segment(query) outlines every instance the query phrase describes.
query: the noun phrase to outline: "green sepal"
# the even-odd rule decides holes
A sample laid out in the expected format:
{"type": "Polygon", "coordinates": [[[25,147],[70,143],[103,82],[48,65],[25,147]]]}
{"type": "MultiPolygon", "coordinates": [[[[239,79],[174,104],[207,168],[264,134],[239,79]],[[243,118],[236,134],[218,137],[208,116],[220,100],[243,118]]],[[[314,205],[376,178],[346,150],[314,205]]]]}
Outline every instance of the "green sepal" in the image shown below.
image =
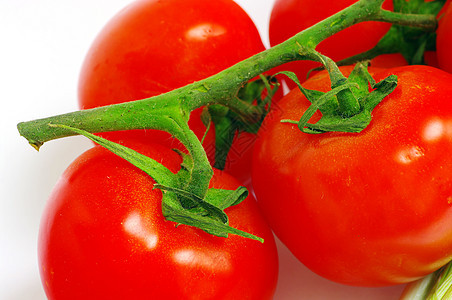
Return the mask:
{"type": "Polygon", "coordinates": [[[363,110],[370,112],[387,96],[396,88],[398,83],[398,79],[396,75],[390,75],[381,81],[375,84],[372,91],[365,97],[361,100],[363,110]]]}
{"type": "Polygon", "coordinates": [[[214,220],[217,220],[221,222],[226,224],[228,222],[228,218],[224,211],[217,207],[204,200],[193,194],[185,190],[159,184],[155,184],[154,187],[161,190],[165,192],[170,192],[176,195],[179,200],[183,209],[192,209],[196,208],[199,214],[206,216],[208,216],[214,220]],[[179,199],[182,198],[183,200],[179,199]]]}
{"type": "MultiPolygon", "coordinates": [[[[299,129],[303,132],[313,134],[318,134],[328,132],[345,132],[358,133],[365,129],[370,123],[372,118],[372,110],[388,95],[397,87],[397,76],[391,75],[376,84],[364,65],[358,64],[354,69],[348,79],[344,84],[340,85],[325,93],[321,92],[316,93],[305,89],[296,81],[306,98],[312,103],[298,121],[290,120],[281,120],[282,123],[288,123],[297,124],[299,129]],[[338,109],[332,109],[337,102],[333,100],[338,93],[349,89],[358,100],[361,109],[358,113],[348,117],[344,117],[338,109]],[[309,120],[318,109],[323,114],[320,120],[314,124],[308,123],[309,120]],[[370,93],[368,90],[369,83],[373,89],[370,93]]],[[[290,76],[295,76],[291,73],[290,76]]]]}
{"type": "Polygon", "coordinates": [[[229,207],[236,205],[240,203],[245,199],[246,199],[249,193],[245,187],[241,186],[235,190],[230,190],[218,189],[210,188],[207,193],[205,201],[223,210],[229,207]]]}
{"type": "Polygon", "coordinates": [[[126,160],[152,177],[155,181],[165,185],[177,183],[177,178],[175,174],[158,162],[136,151],[122,145],[110,141],[85,131],[65,125],[55,124],[49,124],[49,126],[63,128],[84,136],[100,145],[122,158],[126,160]]]}
{"type": "Polygon", "coordinates": [[[210,234],[221,237],[228,237],[229,234],[233,234],[259,241],[264,243],[263,239],[254,235],[232,227],[220,221],[216,220],[212,220],[212,218],[185,209],[181,207],[179,202],[175,197],[169,196],[165,196],[166,198],[165,202],[162,205],[162,210],[167,220],[173,221],[180,224],[183,224],[199,228],[210,234]]]}
{"type": "Polygon", "coordinates": [[[302,86],[298,78],[295,73],[288,71],[282,71],[274,75],[282,74],[286,76],[295,83],[296,83],[299,89],[306,98],[313,104],[317,102],[315,105],[316,109],[320,110],[324,114],[332,113],[337,110],[338,106],[337,100],[335,99],[334,95],[329,95],[332,97],[326,97],[321,101],[315,101],[326,94],[319,91],[307,89],[302,86]]]}
{"type": "Polygon", "coordinates": [[[228,237],[228,234],[233,234],[263,242],[263,239],[252,234],[239,230],[228,225],[227,215],[222,210],[238,204],[244,200],[249,193],[245,187],[240,187],[235,190],[209,189],[206,196],[205,201],[212,208],[214,207],[224,213],[224,218],[216,218],[206,210],[202,209],[198,206],[188,209],[182,206],[179,197],[196,197],[174,189],[169,189],[166,187],[156,186],[164,191],[162,203],[162,212],[166,219],[174,222],[199,228],[212,235],[223,237],[228,237]]]}
{"type": "Polygon", "coordinates": [[[193,161],[191,156],[178,150],[175,150],[183,159],[179,173],[175,174],[158,162],[132,149],[105,139],[85,131],[65,125],[55,124],[49,124],[49,126],[63,128],[84,136],[99,144],[120,157],[126,160],[146,173],[150,176],[157,182],[153,187],[162,190],[162,210],[164,217],[168,220],[187,225],[196,227],[211,234],[222,237],[226,237],[230,234],[234,234],[249,238],[263,242],[263,239],[246,232],[233,228],[228,225],[228,218],[223,209],[237,204],[244,200],[248,194],[247,188],[241,187],[235,190],[208,189],[204,200],[185,189],[187,184],[190,180],[193,167],[193,161]]]}
{"type": "Polygon", "coordinates": [[[356,115],[346,118],[337,115],[333,116],[326,116],[314,124],[307,124],[302,130],[303,132],[312,134],[316,134],[328,132],[346,132],[357,133],[362,131],[366,127],[370,124],[371,119],[371,115],[368,111],[364,111],[356,115]]]}

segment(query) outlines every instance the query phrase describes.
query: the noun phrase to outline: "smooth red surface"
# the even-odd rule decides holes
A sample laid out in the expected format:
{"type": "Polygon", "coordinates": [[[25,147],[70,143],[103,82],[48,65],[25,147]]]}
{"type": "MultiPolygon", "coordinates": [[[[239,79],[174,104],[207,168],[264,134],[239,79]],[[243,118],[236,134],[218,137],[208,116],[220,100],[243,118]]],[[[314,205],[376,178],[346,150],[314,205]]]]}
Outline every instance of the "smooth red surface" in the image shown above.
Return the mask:
{"type": "MultiPolygon", "coordinates": [[[[254,198],[249,197],[240,204],[227,209],[230,225],[264,238],[264,243],[232,235],[227,238],[215,237],[195,228],[183,225],[176,228],[176,223],[164,220],[161,210],[161,191],[153,189],[154,181],[144,173],[100,146],[96,146],[83,154],[72,163],[62,176],[49,199],[42,217],[39,236],[39,265],[43,286],[49,299],[110,299],[257,299],[272,299],[276,287],[278,264],[275,241],[269,228],[260,214],[254,198]]],[[[178,154],[160,145],[138,145],[127,145],[161,162],[173,172],[178,171],[181,160],[178,154]]],[[[234,189],[240,185],[233,177],[216,170],[210,186],[217,188],[234,189]]]]}
{"type": "MultiPolygon", "coordinates": [[[[245,11],[232,0],[140,0],[132,2],[109,21],[98,35],[87,54],[80,74],[79,87],[79,105],[83,109],[146,98],[181,87],[215,74],[265,49],[255,25],[245,11]]],[[[244,182],[249,179],[251,154],[255,136],[245,133],[236,138],[228,157],[225,169],[244,182]]],[[[173,147],[182,147],[166,133],[153,130],[106,133],[101,135],[115,141],[134,139],[157,141],[173,147]]],[[[206,130],[200,118],[201,111],[197,110],[191,115],[190,126],[201,140],[206,130]]],[[[204,146],[209,155],[211,161],[214,161],[215,145],[215,133],[213,128],[205,139],[204,146]]]]}
{"type": "MultiPolygon", "coordinates": [[[[282,42],[299,32],[315,24],[349,6],[358,1],[356,0],[276,0],[272,9],[269,27],[269,32],[270,44],[273,46],[282,42]]],[[[390,29],[390,23],[374,22],[363,22],[346,29],[325,40],[318,45],[317,50],[321,53],[337,61],[368,50],[375,46],[381,37],[390,29]]],[[[310,61],[301,61],[286,64],[280,67],[281,70],[289,70],[295,72],[301,81],[305,81],[308,71],[320,65],[310,61]]],[[[383,6],[385,9],[392,10],[392,0],[386,0],[383,6]]],[[[398,65],[401,60],[406,64],[402,58],[398,58],[393,61],[398,65]]],[[[293,88],[295,84],[289,83],[293,88]]]]}
{"type": "MultiPolygon", "coordinates": [[[[253,167],[253,183],[257,199],[270,225],[278,237],[302,263],[321,276],[345,284],[367,286],[379,286],[408,282],[430,273],[452,259],[452,137],[452,75],[435,68],[423,66],[409,66],[386,70],[375,75],[377,81],[391,74],[396,74],[399,82],[397,88],[374,109],[372,123],[360,133],[328,133],[313,135],[302,133],[296,125],[280,123],[281,119],[298,120],[310,103],[295,89],[281,100],[278,108],[267,119],[255,148],[253,167]]],[[[315,76],[304,84],[306,88],[326,91],[330,87],[327,79],[315,76]]],[[[317,113],[310,122],[314,122],[320,117],[317,113]]]]}

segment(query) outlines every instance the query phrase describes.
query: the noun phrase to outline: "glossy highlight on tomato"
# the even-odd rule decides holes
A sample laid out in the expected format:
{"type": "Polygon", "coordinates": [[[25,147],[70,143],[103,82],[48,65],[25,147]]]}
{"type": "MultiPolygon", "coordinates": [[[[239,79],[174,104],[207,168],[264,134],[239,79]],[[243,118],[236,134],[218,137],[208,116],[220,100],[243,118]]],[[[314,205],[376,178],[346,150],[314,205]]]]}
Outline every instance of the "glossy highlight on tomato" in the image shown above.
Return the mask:
{"type": "MultiPolygon", "coordinates": [[[[264,123],[260,138],[256,144],[253,166],[253,184],[258,202],[271,227],[279,238],[302,263],[321,276],[340,283],[362,286],[381,286],[413,281],[434,271],[452,259],[452,125],[452,75],[432,67],[422,66],[408,66],[381,71],[374,75],[377,82],[391,74],[398,75],[398,87],[374,109],[371,124],[360,133],[337,133],[307,134],[300,131],[296,125],[279,122],[283,119],[298,120],[310,104],[298,89],[293,90],[279,102],[279,110],[271,113],[264,123]]],[[[317,75],[305,82],[305,88],[328,91],[330,82],[317,75]]],[[[309,122],[314,123],[321,117],[318,112],[309,122]]]]}
{"type": "MultiPolygon", "coordinates": [[[[151,97],[186,85],[213,75],[265,49],[258,31],[252,20],[241,7],[231,0],[137,0],[128,5],[109,21],[98,35],[88,51],[81,70],[78,91],[80,108],[85,109],[151,97]]],[[[244,181],[249,179],[251,154],[255,136],[246,132],[235,137],[225,168],[240,180],[244,181]]],[[[136,130],[124,132],[103,133],[102,136],[114,141],[137,139],[143,141],[158,142],[173,147],[185,149],[167,133],[154,130],[136,130]]],[[[207,130],[200,117],[201,109],[193,111],[188,124],[200,140],[207,130]]],[[[204,140],[204,146],[212,163],[215,159],[215,130],[213,125],[204,140]]]]}
{"type": "MultiPolygon", "coordinates": [[[[153,188],[154,181],[146,174],[119,157],[97,145],[80,156],[69,166],[54,189],[43,213],[39,236],[39,264],[43,286],[49,299],[65,300],[132,299],[272,299],[277,280],[278,264],[275,242],[271,231],[259,213],[255,200],[250,196],[238,205],[226,209],[230,225],[264,238],[264,243],[232,235],[227,238],[215,237],[199,229],[166,221],[162,215],[161,206],[161,191],[153,188]]],[[[181,159],[177,153],[161,145],[127,144],[132,148],[159,161],[173,172],[179,171],[181,159]]],[[[240,185],[234,178],[223,172],[216,170],[210,186],[217,188],[234,189],[240,185]]]]}

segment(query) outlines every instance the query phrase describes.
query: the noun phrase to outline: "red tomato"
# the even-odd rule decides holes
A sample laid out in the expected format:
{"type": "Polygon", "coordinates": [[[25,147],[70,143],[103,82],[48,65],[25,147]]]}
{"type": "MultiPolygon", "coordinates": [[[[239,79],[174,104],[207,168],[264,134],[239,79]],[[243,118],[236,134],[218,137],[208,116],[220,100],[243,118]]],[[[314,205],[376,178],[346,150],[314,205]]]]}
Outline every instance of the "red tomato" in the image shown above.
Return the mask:
{"type": "MultiPolygon", "coordinates": [[[[65,172],[52,193],[42,217],[39,238],[39,265],[44,288],[49,299],[110,299],[257,299],[271,299],[276,286],[278,266],[276,249],[272,233],[260,214],[254,199],[250,197],[240,204],[226,209],[231,225],[264,238],[264,243],[232,235],[226,238],[212,236],[199,229],[183,225],[176,227],[174,222],[164,221],[161,210],[161,191],[153,189],[154,181],[143,172],[98,145],[86,152],[73,162],[65,172]]],[[[134,145],[136,150],[161,162],[173,172],[179,170],[181,159],[177,154],[163,145],[134,145]]],[[[216,170],[210,186],[218,188],[235,189],[239,184],[233,177],[216,170]]]]}
{"type": "Polygon", "coordinates": [[[437,31],[437,38],[436,42],[437,52],[437,56],[439,68],[440,68],[452,74],[452,59],[451,55],[452,43],[452,7],[449,6],[443,16],[439,21],[439,25],[437,31]]]}
{"type": "MultiPolygon", "coordinates": [[[[397,66],[409,65],[408,64],[408,63],[401,53],[393,53],[391,54],[383,54],[378,56],[373,59],[372,59],[370,64],[374,67],[383,68],[391,68],[397,66]]],[[[431,61],[430,55],[429,54],[428,57],[431,61]]]]}
{"type": "MultiPolygon", "coordinates": [[[[282,42],[299,32],[315,24],[349,6],[358,1],[356,0],[338,0],[334,1],[324,0],[276,0],[272,9],[269,27],[269,32],[270,44],[273,46],[282,42]]],[[[337,61],[368,50],[375,46],[379,40],[389,29],[391,25],[389,23],[375,22],[363,22],[346,29],[325,40],[318,45],[317,50],[323,54],[337,61]]],[[[310,61],[301,61],[286,64],[279,68],[283,70],[289,70],[295,72],[301,81],[305,79],[309,70],[320,65],[310,61]]],[[[393,7],[392,0],[386,0],[383,5],[384,9],[392,10],[393,7]]],[[[398,64],[400,59],[394,61],[398,64]]],[[[291,82],[289,86],[294,86],[291,82]]]]}
{"type": "MultiPolygon", "coordinates": [[[[133,2],[111,19],[102,30],[92,45],[87,55],[81,71],[79,85],[79,103],[81,108],[85,109],[150,97],[188,84],[218,73],[224,69],[265,49],[257,29],[248,15],[232,0],[139,0],[133,2]]],[[[245,133],[236,138],[229,155],[227,164],[228,170],[242,180],[249,178],[252,147],[255,137],[251,134],[245,133]]],[[[152,130],[103,134],[106,138],[116,141],[133,138],[156,141],[175,147],[182,147],[173,141],[169,134],[152,130]]],[[[200,118],[201,109],[191,115],[190,127],[200,139],[206,130],[200,118]]],[[[213,162],[215,134],[212,129],[204,144],[213,162]]]]}
{"type": "MultiPolygon", "coordinates": [[[[377,82],[392,73],[398,76],[398,87],[374,109],[372,123],[360,133],[328,133],[312,135],[301,132],[294,124],[280,123],[281,119],[298,120],[310,104],[297,88],[279,101],[279,110],[270,114],[264,123],[260,138],[255,146],[253,169],[253,184],[258,202],[271,227],[279,238],[303,264],[320,275],[334,281],[352,285],[381,286],[411,281],[431,273],[452,259],[452,114],[452,75],[435,68],[424,66],[407,66],[383,71],[375,75],[377,82]]],[[[329,90],[329,80],[317,80],[315,76],[303,85],[309,89],[329,90]]],[[[318,112],[312,119],[313,124],[321,116],[318,112]]]]}

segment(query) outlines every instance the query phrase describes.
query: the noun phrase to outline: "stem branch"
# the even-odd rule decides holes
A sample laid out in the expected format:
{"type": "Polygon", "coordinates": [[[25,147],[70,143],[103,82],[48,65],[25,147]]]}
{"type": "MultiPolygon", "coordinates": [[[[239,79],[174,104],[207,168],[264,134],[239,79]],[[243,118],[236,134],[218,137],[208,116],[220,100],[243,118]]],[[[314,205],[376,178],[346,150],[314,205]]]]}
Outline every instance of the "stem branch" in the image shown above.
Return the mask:
{"type": "Polygon", "coordinates": [[[425,31],[434,32],[437,27],[437,21],[436,16],[432,15],[410,14],[401,13],[384,10],[383,9],[372,19],[375,21],[389,22],[395,25],[414,27],[422,29],[425,31]]]}

